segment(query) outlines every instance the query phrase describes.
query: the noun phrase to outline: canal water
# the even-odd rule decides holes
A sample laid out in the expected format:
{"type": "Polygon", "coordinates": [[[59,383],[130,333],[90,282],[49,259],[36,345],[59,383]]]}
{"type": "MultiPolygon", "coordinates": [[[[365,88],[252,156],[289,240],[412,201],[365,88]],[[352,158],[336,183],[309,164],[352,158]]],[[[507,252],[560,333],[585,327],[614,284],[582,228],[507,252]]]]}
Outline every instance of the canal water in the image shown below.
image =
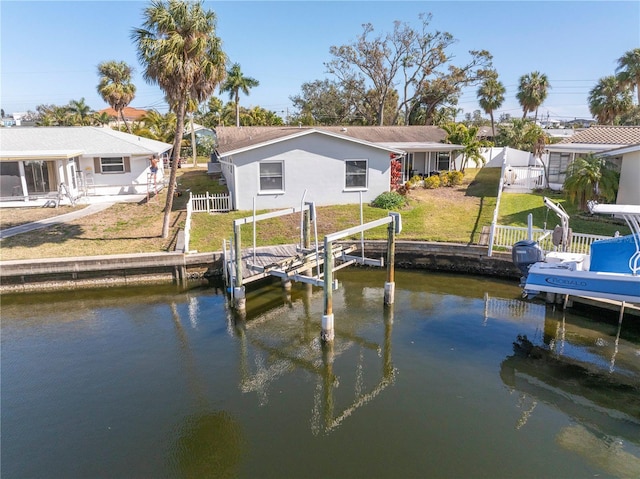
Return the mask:
{"type": "Polygon", "coordinates": [[[234,317],[223,290],[202,284],[183,291],[168,286],[2,297],[1,374],[1,469],[3,478],[393,478],[640,478],[640,325],[637,317],[626,316],[620,324],[616,313],[564,312],[541,303],[520,301],[520,290],[513,282],[411,271],[397,271],[395,306],[383,308],[384,271],[356,269],[339,272],[340,288],[334,293],[335,341],[329,346],[319,341],[323,301],[322,290],[296,283],[288,294],[276,282],[248,291],[246,317],[234,317]]]}

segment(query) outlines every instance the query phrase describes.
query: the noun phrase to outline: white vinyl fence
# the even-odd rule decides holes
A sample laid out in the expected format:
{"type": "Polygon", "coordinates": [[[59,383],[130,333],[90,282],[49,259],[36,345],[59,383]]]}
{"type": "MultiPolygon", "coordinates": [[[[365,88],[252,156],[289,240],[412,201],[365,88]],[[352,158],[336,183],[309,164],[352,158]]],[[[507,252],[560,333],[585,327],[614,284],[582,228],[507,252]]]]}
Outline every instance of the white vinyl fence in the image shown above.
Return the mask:
{"type": "Polygon", "coordinates": [[[504,176],[504,187],[506,191],[513,190],[525,190],[529,191],[546,187],[544,168],[540,167],[515,167],[506,165],[504,176]]]}
{"type": "MultiPolygon", "coordinates": [[[[514,244],[519,241],[528,239],[528,228],[524,227],[519,227],[495,225],[493,244],[493,248],[497,247],[511,249],[514,244]]],[[[584,234],[580,233],[572,233],[569,245],[568,252],[583,254],[588,254],[590,250],[590,246],[595,240],[608,239],[611,237],[605,236],[584,234]]],[[[540,247],[546,252],[556,251],[559,249],[552,243],[552,231],[534,228],[532,231],[532,240],[538,242],[540,247]]]]}
{"type": "Polygon", "coordinates": [[[190,193],[190,203],[192,203],[193,212],[227,212],[231,210],[231,202],[229,194],[212,194],[208,193],[196,195],[190,193]]]}
{"type": "Polygon", "coordinates": [[[187,206],[187,215],[184,230],[184,253],[190,252],[189,251],[191,220],[192,213],[199,212],[206,212],[210,213],[215,212],[227,212],[231,210],[231,201],[229,195],[221,194],[211,194],[207,192],[206,194],[195,195],[191,193],[187,206]]]}

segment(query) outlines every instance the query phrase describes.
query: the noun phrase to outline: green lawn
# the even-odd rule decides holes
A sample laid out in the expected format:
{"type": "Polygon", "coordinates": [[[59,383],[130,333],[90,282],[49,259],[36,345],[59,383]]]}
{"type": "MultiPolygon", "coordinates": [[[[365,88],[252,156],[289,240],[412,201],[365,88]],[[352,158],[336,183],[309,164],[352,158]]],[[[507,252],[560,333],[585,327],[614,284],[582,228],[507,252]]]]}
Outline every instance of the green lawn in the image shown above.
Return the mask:
{"type": "MultiPolygon", "coordinates": [[[[477,243],[483,227],[491,224],[497,198],[500,169],[496,168],[467,169],[462,188],[440,188],[436,190],[417,189],[408,194],[408,205],[400,210],[403,229],[398,239],[462,243],[466,244],[477,243]]],[[[581,214],[559,194],[547,191],[528,194],[514,194],[504,193],[501,198],[498,224],[527,227],[527,215],[532,212],[534,227],[553,229],[559,220],[553,211],[548,211],[543,202],[543,196],[547,196],[556,202],[560,202],[571,217],[570,225],[574,232],[613,236],[616,230],[628,235],[626,225],[609,222],[604,219],[581,214]]],[[[231,240],[233,219],[251,216],[251,211],[212,214],[200,213],[193,215],[190,249],[200,251],[220,250],[223,239],[231,240]]],[[[298,243],[300,233],[300,214],[259,222],[256,227],[256,244],[260,246],[281,243],[298,243]]],[[[360,222],[360,205],[341,205],[318,208],[318,238],[321,242],[324,235],[352,227],[360,222]]],[[[184,174],[182,178],[182,185],[196,193],[203,193],[207,190],[198,191],[204,186],[212,193],[210,180],[198,183],[195,175],[191,177],[184,174]]],[[[365,205],[363,209],[364,223],[387,216],[388,211],[365,205]]],[[[243,246],[253,245],[253,225],[244,225],[241,230],[243,246]]],[[[365,232],[365,239],[385,239],[387,234],[384,226],[365,232]]]]}
{"type": "Polygon", "coordinates": [[[570,217],[569,225],[574,232],[588,234],[611,236],[617,231],[624,235],[630,234],[629,228],[622,222],[614,222],[602,217],[594,216],[578,211],[576,206],[568,202],[561,193],[546,191],[527,194],[504,193],[501,198],[498,224],[502,225],[521,226],[526,227],[528,223],[528,213],[532,214],[534,228],[544,228],[546,223],[547,229],[553,229],[556,225],[560,224],[560,220],[555,213],[546,207],[543,202],[543,197],[546,196],[556,203],[560,203],[570,217]]]}

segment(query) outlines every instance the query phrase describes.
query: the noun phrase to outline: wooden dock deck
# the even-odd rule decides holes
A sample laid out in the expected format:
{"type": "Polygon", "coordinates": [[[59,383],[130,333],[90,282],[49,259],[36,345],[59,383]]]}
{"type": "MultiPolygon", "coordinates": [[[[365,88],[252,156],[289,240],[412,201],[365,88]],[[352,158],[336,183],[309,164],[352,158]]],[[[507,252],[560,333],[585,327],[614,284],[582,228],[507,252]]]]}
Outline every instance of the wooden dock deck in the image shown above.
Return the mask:
{"type": "Polygon", "coordinates": [[[264,267],[287,260],[287,259],[295,257],[297,253],[296,249],[296,245],[275,245],[277,246],[259,247],[255,249],[255,255],[253,248],[247,248],[242,250],[242,280],[244,284],[254,282],[270,275],[267,273],[257,273],[249,268],[249,264],[253,264],[259,266],[264,267]]]}

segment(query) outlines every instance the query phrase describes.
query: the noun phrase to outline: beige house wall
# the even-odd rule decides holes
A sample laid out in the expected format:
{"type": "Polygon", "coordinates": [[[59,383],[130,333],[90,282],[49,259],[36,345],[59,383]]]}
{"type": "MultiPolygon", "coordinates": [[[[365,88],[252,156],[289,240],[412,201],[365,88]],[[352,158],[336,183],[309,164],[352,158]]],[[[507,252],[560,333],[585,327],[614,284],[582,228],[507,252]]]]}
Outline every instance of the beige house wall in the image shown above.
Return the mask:
{"type": "Polygon", "coordinates": [[[616,204],[640,205],[640,151],[636,151],[624,154],[620,172],[620,183],[616,204]]]}

